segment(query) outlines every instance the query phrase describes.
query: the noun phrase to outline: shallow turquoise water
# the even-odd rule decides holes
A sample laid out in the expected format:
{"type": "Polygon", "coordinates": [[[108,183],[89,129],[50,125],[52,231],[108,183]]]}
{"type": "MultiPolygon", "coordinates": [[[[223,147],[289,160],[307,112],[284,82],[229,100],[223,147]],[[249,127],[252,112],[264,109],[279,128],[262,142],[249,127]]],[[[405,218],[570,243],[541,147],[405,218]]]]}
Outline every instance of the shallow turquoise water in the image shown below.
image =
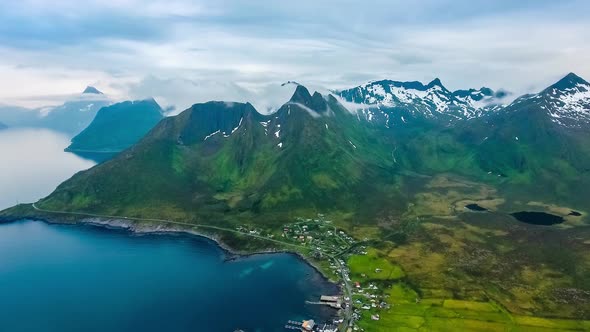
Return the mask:
{"type": "Polygon", "coordinates": [[[214,243],[206,239],[197,237],[152,235],[136,236],[123,232],[85,226],[50,225],[33,221],[23,221],[0,225],[0,331],[233,331],[238,328],[248,331],[284,331],[283,326],[288,319],[327,318],[334,313],[331,309],[305,304],[305,300],[317,300],[320,294],[336,292],[336,288],[322,279],[315,270],[293,255],[287,254],[257,255],[227,261],[225,253],[214,243]]]}

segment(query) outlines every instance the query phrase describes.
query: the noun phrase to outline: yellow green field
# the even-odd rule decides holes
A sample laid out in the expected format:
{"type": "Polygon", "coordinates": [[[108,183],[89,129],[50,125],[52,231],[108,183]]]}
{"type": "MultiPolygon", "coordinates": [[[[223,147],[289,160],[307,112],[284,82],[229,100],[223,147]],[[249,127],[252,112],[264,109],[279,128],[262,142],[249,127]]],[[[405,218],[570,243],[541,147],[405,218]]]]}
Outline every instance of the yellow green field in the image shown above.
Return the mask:
{"type": "Polygon", "coordinates": [[[363,311],[363,318],[359,323],[360,327],[369,332],[374,331],[378,332],[385,331],[586,331],[590,330],[590,321],[553,319],[513,315],[494,302],[484,302],[444,299],[426,298],[416,301],[417,294],[412,290],[402,283],[396,283],[386,291],[389,295],[387,302],[392,306],[386,310],[379,310],[380,319],[376,321],[369,317],[378,311],[374,309],[363,311]]]}
{"type": "Polygon", "coordinates": [[[377,250],[369,248],[366,255],[354,255],[349,258],[348,263],[351,273],[351,277],[354,277],[358,279],[383,280],[395,280],[406,276],[400,266],[394,264],[385,258],[379,256],[377,250]]]}

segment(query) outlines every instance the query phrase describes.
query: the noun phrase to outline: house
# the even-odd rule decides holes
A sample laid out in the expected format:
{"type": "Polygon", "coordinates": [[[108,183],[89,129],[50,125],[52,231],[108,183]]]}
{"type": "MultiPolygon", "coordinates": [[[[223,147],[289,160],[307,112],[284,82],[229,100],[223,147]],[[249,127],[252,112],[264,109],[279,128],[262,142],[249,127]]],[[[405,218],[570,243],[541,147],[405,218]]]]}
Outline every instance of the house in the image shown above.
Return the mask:
{"type": "Polygon", "coordinates": [[[303,321],[302,325],[302,331],[312,331],[315,326],[315,324],[314,320],[306,320],[308,321],[303,321]]]}

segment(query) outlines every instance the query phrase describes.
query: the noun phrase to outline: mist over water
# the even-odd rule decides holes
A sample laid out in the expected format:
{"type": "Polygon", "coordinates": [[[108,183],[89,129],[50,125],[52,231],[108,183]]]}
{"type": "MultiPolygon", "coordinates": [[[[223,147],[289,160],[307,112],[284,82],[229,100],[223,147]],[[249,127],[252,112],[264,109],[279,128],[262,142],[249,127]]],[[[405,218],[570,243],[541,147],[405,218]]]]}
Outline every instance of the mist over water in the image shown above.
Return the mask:
{"type": "Polygon", "coordinates": [[[0,131],[0,210],[10,207],[18,203],[27,203],[34,202],[50,193],[62,182],[77,172],[92,167],[94,162],[63,151],[70,144],[70,139],[65,135],[45,129],[10,129],[0,131]]]}

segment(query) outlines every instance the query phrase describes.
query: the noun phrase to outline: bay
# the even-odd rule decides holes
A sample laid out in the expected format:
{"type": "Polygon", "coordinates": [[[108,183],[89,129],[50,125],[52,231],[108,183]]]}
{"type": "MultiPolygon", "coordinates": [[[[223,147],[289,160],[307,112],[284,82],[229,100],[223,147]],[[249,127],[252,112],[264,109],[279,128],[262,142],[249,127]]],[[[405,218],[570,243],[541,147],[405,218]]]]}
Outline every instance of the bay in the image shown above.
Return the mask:
{"type": "Polygon", "coordinates": [[[337,287],[323,279],[318,272],[295,255],[285,253],[255,255],[228,260],[228,255],[212,241],[199,237],[179,235],[134,235],[126,232],[87,226],[54,225],[35,221],[22,221],[0,225],[0,330],[5,331],[200,331],[232,331],[239,329],[246,331],[283,331],[287,320],[315,319],[328,320],[335,313],[332,309],[305,303],[317,300],[321,294],[337,293],[337,287]]]}

